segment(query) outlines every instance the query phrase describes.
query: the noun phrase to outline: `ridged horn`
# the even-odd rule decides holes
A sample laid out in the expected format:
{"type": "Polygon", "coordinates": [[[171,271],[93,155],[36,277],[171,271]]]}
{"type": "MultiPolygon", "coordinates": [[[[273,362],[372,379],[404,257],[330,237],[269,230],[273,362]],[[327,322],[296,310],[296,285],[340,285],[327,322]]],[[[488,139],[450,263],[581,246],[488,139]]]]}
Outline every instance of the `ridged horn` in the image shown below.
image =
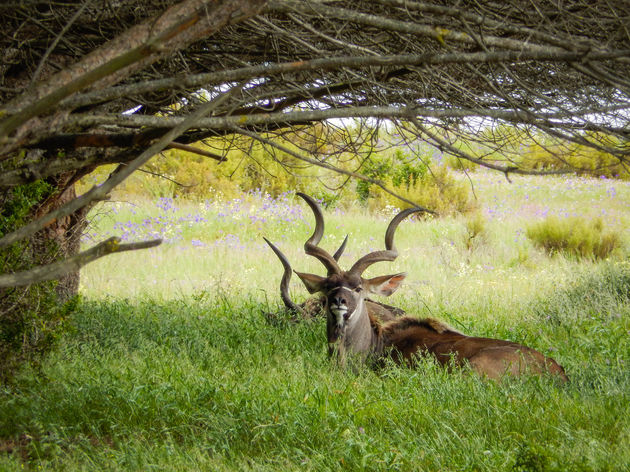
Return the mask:
{"type": "Polygon", "coordinates": [[[398,213],[391,221],[388,226],[385,236],[385,244],[386,250],[382,251],[376,251],[368,254],[359,259],[351,268],[348,272],[361,276],[364,271],[371,265],[377,262],[384,261],[394,261],[398,255],[398,253],[394,245],[394,235],[399,223],[412,213],[423,211],[421,208],[409,208],[398,213]]]}
{"type": "Polygon", "coordinates": [[[303,193],[298,192],[297,195],[304,199],[310,207],[315,217],[315,223],[316,223],[314,231],[310,238],[304,243],[304,249],[307,255],[310,255],[318,259],[326,268],[328,272],[328,275],[334,274],[338,274],[342,272],[335,259],[326,251],[318,246],[324,232],[324,219],[321,209],[316,201],[311,197],[303,193]]]}
{"type": "Polygon", "coordinates": [[[287,257],[273,244],[267,238],[263,237],[265,241],[271,248],[280,260],[284,268],[284,272],[281,281],[280,287],[281,297],[286,307],[303,314],[305,313],[303,309],[292,301],[289,294],[289,285],[292,274],[292,269],[287,257]]]}
{"type": "Polygon", "coordinates": [[[344,240],[341,245],[334,254],[333,256],[334,260],[338,262],[346,247],[348,240],[348,236],[347,234],[344,240]]]}

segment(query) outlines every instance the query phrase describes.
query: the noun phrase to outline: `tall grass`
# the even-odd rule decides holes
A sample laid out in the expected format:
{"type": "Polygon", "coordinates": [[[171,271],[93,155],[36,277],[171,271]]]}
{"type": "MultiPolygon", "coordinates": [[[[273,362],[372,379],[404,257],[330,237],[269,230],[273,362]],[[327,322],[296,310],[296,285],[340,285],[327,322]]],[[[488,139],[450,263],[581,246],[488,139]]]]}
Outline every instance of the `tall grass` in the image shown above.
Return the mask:
{"type": "MultiPolygon", "coordinates": [[[[152,230],[170,240],[158,249],[102,259],[82,272],[83,301],[71,321],[73,328],[40,371],[25,370],[15,383],[0,390],[0,470],[389,470],[627,470],[630,465],[630,273],[626,248],[609,261],[582,261],[561,256],[550,258],[524,236],[525,223],[548,214],[598,214],[627,241],[629,188],[616,182],[616,196],[607,194],[607,184],[597,180],[520,179],[512,187],[492,176],[478,175],[477,189],[483,222],[462,218],[404,221],[395,238],[401,255],[393,264],[374,265],[368,275],[408,271],[407,284],[388,301],[420,316],[435,316],[470,334],[510,339],[538,349],[563,364],[572,382],[564,387],[545,377],[509,379],[499,383],[485,381],[464,371],[449,373],[427,360],[414,370],[389,366],[381,370],[342,371],[327,362],[323,319],[295,324],[281,319],[271,324],[263,313],[277,309],[281,266],[260,238],[265,235],[282,247],[296,269],[320,273],[318,262],[304,258],[301,246],[312,230],[312,216],[299,201],[270,202],[261,196],[245,196],[238,202],[187,203],[174,201],[143,202],[135,206],[120,203],[117,214],[103,214],[92,229],[99,235],[123,230],[116,223],[130,223],[127,238],[142,238],[152,230]],[[567,199],[563,189],[575,187],[575,199],[567,199]],[[475,244],[466,244],[473,229],[475,244]]],[[[389,214],[370,214],[353,207],[326,213],[327,234],[321,244],[333,251],[348,232],[351,244],[340,262],[344,268],[367,251],[381,248],[389,214]]],[[[307,296],[296,280],[291,289],[297,301],[307,296]]]]}
{"type": "Polygon", "coordinates": [[[519,316],[531,309],[530,320],[516,319],[497,334],[526,342],[557,357],[565,366],[573,382],[564,388],[548,378],[525,378],[493,383],[465,373],[450,374],[428,361],[416,370],[388,367],[381,371],[344,372],[329,365],[324,354],[322,320],[299,324],[269,324],[261,314],[260,302],[245,299],[239,304],[229,301],[101,301],[85,303],[74,319],[75,333],[50,361],[43,374],[25,373],[15,390],[4,389],[0,406],[0,437],[9,438],[29,434],[22,451],[11,456],[0,456],[0,468],[19,470],[21,452],[31,465],[50,470],[145,470],[155,467],[160,469],[275,470],[282,468],[316,470],[505,470],[518,465],[539,465],[538,470],[623,470],[630,462],[628,447],[630,403],[628,278],[628,266],[607,265],[580,283],[597,285],[600,299],[589,304],[569,290],[520,309],[519,316]],[[544,320],[549,312],[559,319],[544,320]],[[600,313],[599,317],[588,316],[589,311],[600,313]]]}

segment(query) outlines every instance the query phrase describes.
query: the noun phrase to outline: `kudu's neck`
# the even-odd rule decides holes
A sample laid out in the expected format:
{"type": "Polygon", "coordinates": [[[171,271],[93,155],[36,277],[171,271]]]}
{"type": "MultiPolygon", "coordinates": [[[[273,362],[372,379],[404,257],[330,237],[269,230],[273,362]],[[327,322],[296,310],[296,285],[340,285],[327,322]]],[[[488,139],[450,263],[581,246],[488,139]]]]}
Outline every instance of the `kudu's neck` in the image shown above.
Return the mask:
{"type": "MultiPolygon", "coordinates": [[[[342,362],[347,355],[351,355],[358,356],[364,360],[369,356],[380,355],[382,351],[382,344],[380,334],[375,325],[377,321],[372,319],[369,314],[364,300],[362,300],[356,311],[350,318],[333,349],[337,349],[342,362]]],[[[329,323],[335,323],[334,316],[329,316],[329,323]]]]}

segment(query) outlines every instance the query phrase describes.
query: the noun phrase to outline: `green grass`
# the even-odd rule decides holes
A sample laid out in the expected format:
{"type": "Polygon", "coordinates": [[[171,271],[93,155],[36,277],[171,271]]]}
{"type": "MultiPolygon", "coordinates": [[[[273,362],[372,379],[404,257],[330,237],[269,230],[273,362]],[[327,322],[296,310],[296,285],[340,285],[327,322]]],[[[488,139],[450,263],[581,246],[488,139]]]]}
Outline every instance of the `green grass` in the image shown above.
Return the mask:
{"type": "MultiPolygon", "coordinates": [[[[323,320],[298,324],[267,322],[259,302],[173,300],[169,302],[107,300],[84,303],[74,320],[75,333],[49,361],[43,373],[25,372],[17,386],[2,391],[0,437],[14,439],[25,433],[32,439],[24,446],[30,465],[50,470],[134,470],[163,469],[274,470],[282,469],[331,470],[506,470],[519,463],[544,464],[538,470],[623,470],[630,462],[630,440],[629,303],[630,272],[626,266],[605,266],[554,297],[538,300],[517,315],[530,311],[530,320],[516,319],[499,334],[544,350],[555,344],[554,356],[566,366],[572,382],[564,387],[547,378],[514,379],[498,384],[463,373],[450,374],[429,362],[414,370],[389,367],[381,371],[343,372],[329,365],[324,354],[323,320]],[[589,284],[597,286],[597,297],[581,299],[576,294],[589,284]]],[[[0,467],[19,470],[20,455],[0,456],[0,467]]]]}
{"type": "MultiPolygon", "coordinates": [[[[267,319],[264,313],[278,309],[281,266],[260,239],[262,233],[281,245],[296,269],[321,273],[322,267],[301,255],[301,246],[311,230],[305,222],[288,226],[271,219],[260,230],[244,220],[225,221],[224,231],[239,235],[238,247],[213,243],[212,210],[207,210],[208,223],[185,229],[183,240],[148,251],[109,257],[87,267],[82,274],[83,301],[71,321],[72,328],[40,371],[26,369],[13,384],[0,389],[0,470],[400,470],[440,470],[621,471],[630,468],[630,272],[627,248],[611,260],[595,262],[547,256],[518,232],[537,215],[530,205],[548,205],[550,212],[599,211],[592,202],[605,201],[607,187],[596,181],[565,182],[524,179],[525,191],[501,184],[481,175],[478,193],[482,208],[497,208],[497,214],[487,213],[483,240],[467,245],[466,218],[401,223],[395,242],[401,255],[393,264],[375,264],[368,275],[408,271],[407,285],[387,301],[420,316],[437,316],[469,334],[509,339],[529,345],[561,362],[572,381],[563,386],[546,377],[527,377],[490,383],[466,372],[449,373],[428,361],[413,370],[389,366],[379,371],[341,371],[326,359],[324,319],[300,323],[267,319]],[[548,186],[577,185],[576,200],[550,199],[548,186]],[[200,238],[207,246],[192,247],[191,238],[200,238]]],[[[332,251],[348,232],[352,236],[343,267],[368,250],[380,248],[388,218],[352,209],[344,215],[326,214],[330,234],[322,243],[332,251]]],[[[617,183],[617,197],[609,202],[610,224],[622,231],[628,219],[629,188],[617,183]]],[[[307,296],[296,279],[292,286],[297,301],[307,296]]],[[[122,222],[132,217],[123,205],[117,217],[122,222]]],[[[99,232],[110,231],[112,223],[103,218],[99,232]]],[[[154,211],[145,203],[136,213],[154,211]]]]}

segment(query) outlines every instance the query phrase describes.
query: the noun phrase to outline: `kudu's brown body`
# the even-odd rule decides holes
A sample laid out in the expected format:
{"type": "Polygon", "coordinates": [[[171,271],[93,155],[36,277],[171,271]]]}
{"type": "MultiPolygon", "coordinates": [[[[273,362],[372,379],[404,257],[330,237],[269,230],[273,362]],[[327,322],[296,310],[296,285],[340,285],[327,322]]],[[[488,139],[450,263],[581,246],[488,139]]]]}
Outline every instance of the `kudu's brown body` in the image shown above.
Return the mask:
{"type": "Polygon", "coordinates": [[[376,346],[382,346],[382,350],[390,350],[390,354],[396,362],[412,364],[418,354],[433,356],[441,364],[447,366],[453,365],[462,366],[467,364],[478,373],[489,378],[497,379],[506,374],[515,376],[528,372],[533,374],[550,373],[564,381],[568,380],[563,368],[553,359],[545,356],[539,352],[518,343],[497,339],[467,336],[433,319],[419,319],[406,316],[383,325],[374,324],[377,339],[376,346]]]}
{"type": "MultiPolygon", "coordinates": [[[[315,216],[316,226],[313,234],[305,244],[305,252],[321,261],[328,271],[327,277],[296,272],[311,293],[322,292],[325,297],[327,320],[327,333],[330,355],[336,354],[342,362],[349,356],[378,362],[388,357],[397,362],[412,364],[416,356],[427,355],[433,356],[441,365],[469,366],[480,375],[495,379],[507,374],[518,375],[528,372],[534,374],[548,373],[556,375],[563,381],[567,380],[564,370],[556,361],[528,347],[504,340],[466,336],[433,319],[419,319],[408,316],[398,317],[386,315],[387,321],[370,312],[366,293],[388,296],[396,290],[405,277],[404,273],[364,279],[361,274],[373,263],[381,261],[392,261],[398,256],[393,241],[397,225],[410,214],[420,210],[416,209],[404,210],[394,217],[388,226],[385,237],[385,250],[373,252],[362,257],[347,271],[342,271],[337,262],[345,243],[337,252],[334,257],[318,246],[324,231],[323,216],[318,204],[309,196],[298,193],[310,206],[315,216]]],[[[267,241],[287,269],[288,263],[280,251],[267,241]]],[[[284,284],[287,275],[285,270],[284,284]]]]}

